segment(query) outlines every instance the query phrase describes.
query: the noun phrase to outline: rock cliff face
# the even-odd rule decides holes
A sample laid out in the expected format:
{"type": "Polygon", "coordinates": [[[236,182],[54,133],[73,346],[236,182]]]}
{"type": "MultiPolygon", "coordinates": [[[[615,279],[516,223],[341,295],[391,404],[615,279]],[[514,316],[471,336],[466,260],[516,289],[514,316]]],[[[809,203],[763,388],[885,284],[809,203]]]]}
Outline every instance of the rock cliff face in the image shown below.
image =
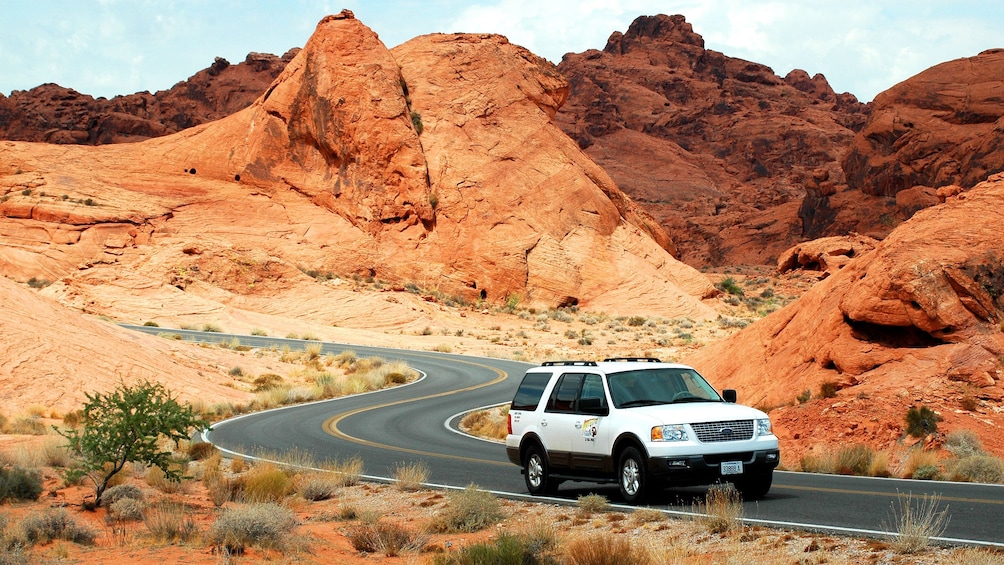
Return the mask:
{"type": "Polygon", "coordinates": [[[867,194],[890,197],[919,185],[934,188],[953,185],[969,188],[986,179],[988,175],[1004,170],[1004,48],[982,52],[977,56],[950,61],[935,66],[879,94],[874,101],[871,115],[863,130],[859,132],[843,161],[843,167],[848,185],[867,194]]]}
{"type": "Polygon", "coordinates": [[[545,306],[573,305],[613,312],[642,308],[669,316],[714,317],[701,299],[715,292],[708,279],[675,260],[656,241],[666,236],[550,121],[568,88],[552,65],[497,36],[439,35],[420,37],[390,52],[370,29],[346,12],[323,19],[311,39],[253,105],[223,119],[139,143],[89,147],[7,142],[0,144],[0,238],[0,273],[23,280],[33,276],[60,281],[62,300],[77,305],[102,302],[107,284],[129,293],[146,292],[161,285],[167,303],[182,309],[186,298],[175,293],[205,283],[225,291],[211,301],[264,298],[298,286],[299,270],[358,274],[406,282],[475,300],[503,301],[510,297],[545,306]],[[227,277],[204,268],[214,266],[241,277],[227,277]]]}
{"type": "Polygon", "coordinates": [[[842,172],[838,165],[856,131],[863,125],[868,109],[849,94],[836,94],[820,74],[813,77],[798,69],[782,79],[764,65],[738,59],[705,48],[703,39],[682,16],[658,15],[637,18],[625,33],[614,32],[604,49],[565,55],[558,68],[571,82],[571,95],[556,117],[563,130],[616,180],[621,189],[647,208],[665,226],[680,249],[680,258],[692,265],[772,262],[793,243],[819,234],[804,230],[797,212],[808,182],[820,177],[842,182],[842,172]]]}
{"type": "Polygon", "coordinates": [[[796,394],[806,389],[814,394],[827,381],[839,389],[836,398],[805,408],[785,408],[779,418],[784,436],[803,449],[811,442],[856,441],[893,447],[903,431],[898,424],[910,406],[922,403],[940,411],[949,426],[971,428],[999,452],[1004,446],[998,430],[1004,422],[997,410],[982,411],[977,419],[957,407],[966,393],[997,406],[1004,398],[1004,372],[1001,361],[1004,350],[1004,247],[998,234],[1004,222],[1004,175],[997,175],[940,205],[919,212],[870,250],[856,256],[796,302],[728,339],[698,352],[689,360],[706,371],[716,383],[741,389],[747,402],[770,406],[791,404],[796,394]],[[806,431],[796,423],[810,411],[832,408],[832,423],[808,436],[794,437],[806,431]],[[868,421],[881,422],[879,426],[860,425],[868,421]]]}
{"type": "Polygon", "coordinates": [[[281,57],[251,52],[241,64],[233,65],[219,57],[212,65],[168,90],[155,93],[144,92],[107,99],[92,97],[55,84],[47,84],[25,91],[13,91],[9,97],[0,94],[0,138],[25,141],[38,141],[63,144],[103,144],[139,141],[176,132],[189,127],[222,118],[248,106],[263,92],[299,50],[295,48],[281,57]]]}

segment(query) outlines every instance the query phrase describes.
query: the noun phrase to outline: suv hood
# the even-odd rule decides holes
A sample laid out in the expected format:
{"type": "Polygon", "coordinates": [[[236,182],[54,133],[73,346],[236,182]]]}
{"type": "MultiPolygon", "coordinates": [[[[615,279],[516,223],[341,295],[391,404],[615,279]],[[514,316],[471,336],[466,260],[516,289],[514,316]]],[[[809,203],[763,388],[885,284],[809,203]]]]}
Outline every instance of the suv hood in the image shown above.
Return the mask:
{"type": "Polygon", "coordinates": [[[623,409],[622,412],[641,419],[649,420],[652,425],[675,424],[741,420],[752,420],[769,418],[764,412],[747,406],[720,402],[708,402],[706,403],[695,403],[649,406],[623,409]]]}

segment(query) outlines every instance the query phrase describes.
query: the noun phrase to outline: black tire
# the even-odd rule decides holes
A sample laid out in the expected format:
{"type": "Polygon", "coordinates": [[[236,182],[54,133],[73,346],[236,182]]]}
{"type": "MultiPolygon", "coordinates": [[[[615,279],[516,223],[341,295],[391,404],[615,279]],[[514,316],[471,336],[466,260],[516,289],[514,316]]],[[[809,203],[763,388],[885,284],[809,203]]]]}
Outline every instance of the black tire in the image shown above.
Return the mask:
{"type": "Polygon", "coordinates": [[[540,495],[553,494],[557,489],[558,482],[551,478],[547,460],[540,445],[531,445],[527,450],[523,459],[523,465],[525,482],[528,490],[531,495],[540,495]]]}
{"type": "Polygon", "coordinates": [[[621,495],[625,502],[632,504],[638,503],[644,498],[649,485],[646,469],[646,463],[644,458],[636,447],[628,447],[621,453],[618,464],[618,483],[621,495]]]}
{"type": "Polygon", "coordinates": [[[769,472],[744,475],[741,479],[736,479],[735,484],[736,488],[742,495],[744,500],[756,500],[764,497],[770,490],[772,483],[772,471],[767,471],[769,472]]]}

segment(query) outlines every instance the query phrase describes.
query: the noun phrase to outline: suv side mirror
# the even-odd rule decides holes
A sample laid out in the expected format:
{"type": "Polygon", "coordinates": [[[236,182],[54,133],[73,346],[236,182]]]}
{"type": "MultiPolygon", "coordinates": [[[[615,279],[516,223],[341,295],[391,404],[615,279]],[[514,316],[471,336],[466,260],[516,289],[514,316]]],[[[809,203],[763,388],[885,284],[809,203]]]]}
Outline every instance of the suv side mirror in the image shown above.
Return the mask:
{"type": "Polygon", "coordinates": [[[736,390],[732,389],[725,389],[722,391],[722,395],[725,402],[730,403],[737,403],[737,394],[736,390]]]}

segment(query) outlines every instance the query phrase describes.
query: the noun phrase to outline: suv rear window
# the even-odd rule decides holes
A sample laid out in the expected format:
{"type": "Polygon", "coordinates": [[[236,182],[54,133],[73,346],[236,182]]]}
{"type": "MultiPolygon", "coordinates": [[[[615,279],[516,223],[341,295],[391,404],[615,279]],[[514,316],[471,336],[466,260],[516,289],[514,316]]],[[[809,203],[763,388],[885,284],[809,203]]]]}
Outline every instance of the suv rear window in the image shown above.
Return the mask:
{"type": "Polygon", "coordinates": [[[543,393],[552,375],[551,373],[529,372],[525,374],[512,402],[510,410],[525,410],[532,411],[536,409],[539,403],[543,393]]]}

